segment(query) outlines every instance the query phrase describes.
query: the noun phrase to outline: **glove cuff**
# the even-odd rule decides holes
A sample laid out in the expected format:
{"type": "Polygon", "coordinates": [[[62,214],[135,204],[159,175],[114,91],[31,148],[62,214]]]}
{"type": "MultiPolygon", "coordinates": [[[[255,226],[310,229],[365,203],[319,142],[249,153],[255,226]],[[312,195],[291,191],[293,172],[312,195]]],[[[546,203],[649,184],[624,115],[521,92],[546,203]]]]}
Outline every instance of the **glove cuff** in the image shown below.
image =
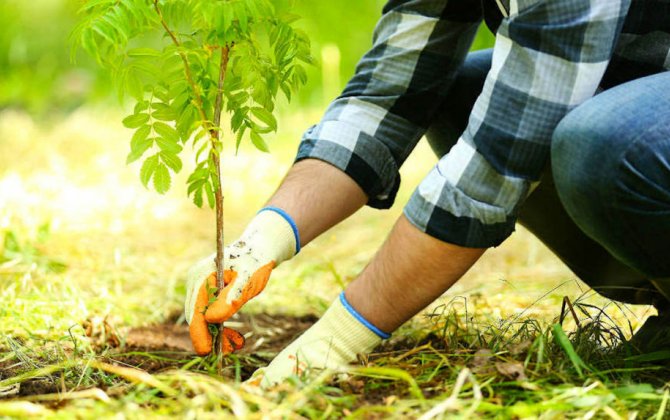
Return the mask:
{"type": "Polygon", "coordinates": [[[339,294],[339,300],[341,304],[347,311],[350,315],[356,319],[359,323],[363,325],[382,339],[386,339],[390,338],[391,334],[385,332],[375,326],[367,320],[350,305],[345,296],[345,292],[344,291],[339,294]]]}
{"type": "Polygon", "coordinates": [[[246,247],[252,250],[261,260],[266,261],[273,260],[278,265],[282,262],[291,258],[300,251],[300,241],[297,226],[290,216],[284,210],[274,207],[265,207],[259,211],[249,224],[240,238],[238,242],[244,242],[246,247]]]}
{"type": "Polygon", "coordinates": [[[356,360],[357,355],[370,353],[381,342],[382,338],[388,338],[390,335],[376,328],[351,307],[342,293],[333,303],[317,323],[310,328],[275,357],[269,366],[252,377],[252,382],[258,382],[258,377],[263,376],[259,383],[264,388],[281,382],[290,376],[296,374],[301,374],[304,369],[339,369],[356,360]]]}

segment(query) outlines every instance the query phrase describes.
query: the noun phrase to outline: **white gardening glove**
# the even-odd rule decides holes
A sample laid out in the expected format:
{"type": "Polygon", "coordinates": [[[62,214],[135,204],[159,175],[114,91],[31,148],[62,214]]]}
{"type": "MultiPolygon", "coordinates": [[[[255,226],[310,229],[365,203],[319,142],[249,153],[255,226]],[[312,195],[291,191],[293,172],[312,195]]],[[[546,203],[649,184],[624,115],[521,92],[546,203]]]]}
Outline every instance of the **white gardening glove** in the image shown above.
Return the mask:
{"type": "Polygon", "coordinates": [[[358,354],[368,354],[385,339],[391,335],[380,330],[367,321],[350,306],[342,292],[325,313],[317,322],[276,356],[266,368],[258,369],[245,384],[259,386],[264,389],[282,382],[287,378],[293,375],[300,375],[309,369],[341,369],[356,360],[358,354]]]}
{"type": "Polygon", "coordinates": [[[213,303],[209,303],[216,288],[216,268],[214,260],[214,254],[198,262],[188,271],[185,310],[186,319],[190,326],[190,335],[196,354],[207,355],[212,349],[212,338],[208,328],[208,323],[219,323],[228,319],[248,301],[260,293],[264,288],[274,267],[284,261],[293,257],[299,250],[300,243],[297,229],[291,218],[282,210],[272,207],[266,207],[255,216],[239,239],[224,249],[224,286],[213,303]]]}

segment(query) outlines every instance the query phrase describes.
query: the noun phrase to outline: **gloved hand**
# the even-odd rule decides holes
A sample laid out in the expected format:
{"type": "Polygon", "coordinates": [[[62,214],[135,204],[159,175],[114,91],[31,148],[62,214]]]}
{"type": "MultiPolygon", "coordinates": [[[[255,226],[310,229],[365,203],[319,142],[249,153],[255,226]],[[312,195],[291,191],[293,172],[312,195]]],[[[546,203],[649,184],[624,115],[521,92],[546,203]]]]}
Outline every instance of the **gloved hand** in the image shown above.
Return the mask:
{"type": "Polygon", "coordinates": [[[364,319],[347,301],[343,291],[325,313],[315,324],[277,355],[267,367],[259,369],[246,381],[246,385],[254,385],[266,388],[280,383],[292,375],[301,375],[308,369],[341,369],[356,360],[357,355],[370,353],[384,339],[389,338],[390,334],[383,332],[364,319]]]}
{"type": "MultiPolygon", "coordinates": [[[[259,294],[264,288],[274,267],[284,261],[293,257],[299,250],[300,243],[297,228],[288,214],[278,208],[266,207],[260,211],[250,223],[240,238],[224,249],[224,287],[219,293],[215,300],[211,301],[216,290],[216,268],[214,260],[214,254],[196,263],[187,273],[187,287],[185,305],[185,314],[195,352],[200,355],[206,355],[211,351],[212,339],[207,323],[220,323],[228,319],[249,300],[259,294]]],[[[240,340],[230,340],[234,342],[228,349],[237,349],[235,344],[240,340]]],[[[224,336],[232,334],[224,328],[224,336]]]]}
{"type": "MultiPolygon", "coordinates": [[[[212,351],[213,338],[211,334],[204,314],[209,302],[210,297],[216,289],[216,274],[214,271],[201,285],[195,297],[196,300],[190,315],[187,311],[187,319],[190,325],[189,329],[194,348],[197,354],[202,355],[208,354],[212,351]],[[197,340],[193,339],[197,336],[197,340]]],[[[223,354],[228,354],[240,349],[244,346],[245,339],[240,333],[232,329],[224,327],[222,331],[222,337],[221,344],[223,354]]],[[[231,271],[224,271],[224,286],[230,283],[231,271]]],[[[187,294],[187,301],[192,297],[187,294]]]]}

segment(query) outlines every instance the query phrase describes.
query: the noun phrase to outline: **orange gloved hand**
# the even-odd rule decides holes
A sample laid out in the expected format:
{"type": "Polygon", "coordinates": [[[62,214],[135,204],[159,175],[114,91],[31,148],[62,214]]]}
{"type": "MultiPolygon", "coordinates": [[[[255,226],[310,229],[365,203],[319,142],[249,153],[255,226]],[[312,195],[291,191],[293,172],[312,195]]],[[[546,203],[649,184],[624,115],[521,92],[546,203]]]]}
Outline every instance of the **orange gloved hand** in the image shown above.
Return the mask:
{"type": "MultiPolygon", "coordinates": [[[[205,312],[208,306],[212,292],[216,290],[216,273],[214,272],[208,277],[206,282],[203,282],[198,292],[194,306],[194,310],[189,325],[189,331],[195,352],[199,355],[208,355],[212,350],[213,342],[213,338],[209,329],[209,325],[205,318],[205,312]]],[[[228,354],[240,349],[244,346],[245,340],[243,336],[238,332],[230,328],[224,327],[222,331],[222,336],[221,345],[223,354],[228,354]]],[[[224,273],[224,285],[229,284],[231,270],[224,273]]]]}
{"type": "MultiPolygon", "coordinates": [[[[296,244],[299,243],[295,226],[286,214],[277,209],[263,209],[251,222],[239,240],[224,249],[224,286],[215,298],[216,282],[214,255],[200,261],[189,270],[187,281],[187,294],[185,304],[186,319],[190,326],[190,335],[196,354],[205,355],[211,351],[212,339],[208,323],[220,323],[226,321],[248,301],[259,294],[265,287],[273,269],[281,262],[292,257],[299,249],[296,244]]],[[[237,350],[244,344],[238,332],[231,333],[229,329],[224,329],[222,345],[225,353],[227,349],[237,350]]]]}

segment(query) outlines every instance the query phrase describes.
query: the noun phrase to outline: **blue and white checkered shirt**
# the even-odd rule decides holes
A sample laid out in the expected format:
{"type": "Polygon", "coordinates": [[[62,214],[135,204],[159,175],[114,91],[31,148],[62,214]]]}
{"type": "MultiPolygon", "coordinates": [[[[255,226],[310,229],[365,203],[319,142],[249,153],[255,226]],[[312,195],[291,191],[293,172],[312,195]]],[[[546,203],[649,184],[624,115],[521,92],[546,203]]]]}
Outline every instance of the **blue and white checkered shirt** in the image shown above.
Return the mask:
{"type": "MultiPolygon", "coordinates": [[[[547,162],[552,133],[559,122],[570,110],[594,95],[609,64],[629,11],[630,0],[400,0],[392,0],[385,7],[374,34],[373,46],[363,57],[343,93],[331,103],[320,123],[306,130],[296,159],[315,158],[333,164],[354,179],[368,195],[371,207],[386,208],[392,204],[400,182],[399,168],[429,126],[469,49],[482,18],[491,15],[491,5],[501,15],[495,43],[491,70],[471,113],[467,128],[453,148],[438,163],[417,188],[403,211],[409,220],[422,231],[444,241],[470,247],[486,247],[498,245],[512,233],[520,205],[538,180],[547,162]]],[[[652,3],[665,5],[665,17],[670,4],[667,0],[632,0],[633,6],[652,3]]],[[[636,26],[630,33],[635,37],[641,33],[636,26]]],[[[643,28],[641,12],[634,16],[643,28]]]]}

